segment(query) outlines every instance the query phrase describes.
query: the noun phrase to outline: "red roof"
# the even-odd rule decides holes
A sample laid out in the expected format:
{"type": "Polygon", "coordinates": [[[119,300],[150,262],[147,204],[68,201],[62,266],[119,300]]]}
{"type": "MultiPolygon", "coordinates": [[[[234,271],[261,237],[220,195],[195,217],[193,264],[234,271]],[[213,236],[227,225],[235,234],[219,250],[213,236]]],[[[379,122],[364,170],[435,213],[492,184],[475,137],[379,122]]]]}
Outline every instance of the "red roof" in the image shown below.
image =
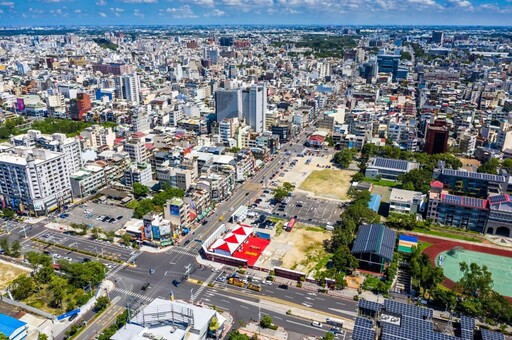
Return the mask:
{"type": "Polygon", "coordinates": [[[136,138],[144,137],[146,134],[142,132],[138,131],[140,132],[135,132],[132,136],[136,138]]]}
{"type": "Polygon", "coordinates": [[[237,243],[238,244],[239,242],[235,234],[232,235],[224,239],[225,242],[233,243],[237,243]]]}
{"type": "Polygon", "coordinates": [[[153,150],[154,148],[154,144],[150,143],[145,143],[145,147],[149,150],[153,150]]]}
{"type": "Polygon", "coordinates": [[[223,250],[231,253],[231,250],[229,246],[225,241],[224,243],[217,247],[215,248],[218,249],[223,250]]]}
{"type": "Polygon", "coordinates": [[[430,184],[431,187],[437,187],[441,188],[443,187],[443,183],[439,181],[433,180],[432,180],[430,184]]]}
{"type": "Polygon", "coordinates": [[[234,232],[231,233],[239,235],[245,235],[243,236],[247,235],[247,234],[244,228],[243,227],[239,227],[232,231],[234,232]]]}

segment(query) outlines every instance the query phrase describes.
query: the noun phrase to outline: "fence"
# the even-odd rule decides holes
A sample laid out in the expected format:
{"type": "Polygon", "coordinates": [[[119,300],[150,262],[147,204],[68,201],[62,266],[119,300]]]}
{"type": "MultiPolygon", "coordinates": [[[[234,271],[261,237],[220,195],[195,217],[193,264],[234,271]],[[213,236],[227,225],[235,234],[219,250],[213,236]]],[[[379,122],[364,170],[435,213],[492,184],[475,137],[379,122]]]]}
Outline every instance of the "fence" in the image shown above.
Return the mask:
{"type": "Polygon", "coordinates": [[[16,306],[34,314],[36,314],[49,319],[54,319],[55,317],[54,315],[28,305],[24,303],[9,299],[10,298],[4,297],[2,299],[3,303],[4,302],[11,305],[16,306]]]}

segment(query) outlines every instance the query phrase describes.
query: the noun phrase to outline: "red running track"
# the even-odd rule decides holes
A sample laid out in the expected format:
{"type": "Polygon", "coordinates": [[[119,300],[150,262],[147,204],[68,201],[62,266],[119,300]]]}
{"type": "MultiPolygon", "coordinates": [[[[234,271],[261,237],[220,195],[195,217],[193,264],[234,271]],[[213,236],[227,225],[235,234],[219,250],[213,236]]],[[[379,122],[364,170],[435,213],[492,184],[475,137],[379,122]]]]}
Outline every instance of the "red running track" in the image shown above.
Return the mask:
{"type": "MultiPolygon", "coordinates": [[[[436,266],[435,260],[438,254],[442,252],[447,251],[456,247],[462,247],[467,250],[484,253],[501,256],[512,258],[512,250],[497,248],[488,247],[476,244],[464,243],[455,241],[451,241],[428,236],[418,235],[418,240],[421,242],[427,242],[433,244],[423,251],[430,257],[431,263],[436,266]]],[[[450,289],[454,289],[455,283],[451,280],[447,278],[443,281],[443,285],[450,289]]],[[[507,297],[508,300],[512,302],[512,297],[507,297]]]]}

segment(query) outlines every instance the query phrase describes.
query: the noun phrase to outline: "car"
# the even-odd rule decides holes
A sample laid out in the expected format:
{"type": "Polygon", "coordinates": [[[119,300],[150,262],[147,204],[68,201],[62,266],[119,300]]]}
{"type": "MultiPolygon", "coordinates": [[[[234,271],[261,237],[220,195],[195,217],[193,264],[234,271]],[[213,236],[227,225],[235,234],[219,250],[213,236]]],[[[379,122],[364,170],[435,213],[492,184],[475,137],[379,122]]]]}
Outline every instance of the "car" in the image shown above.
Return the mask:
{"type": "Polygon", "coordinates": [[[289,286],[286,284],[281,284],[277,287],[281,289],[287,290],[289,286]]]}
{"type": "Polygon", "coordinates": [[[124,216],[120,215],[116,217],[117,220],[121,220],[123,217],[124,216]]]}
{"type": "Polygon", "coordinates": [[[107,264],[106,267],[109,269],[111,269],[115,267],[111,264],[107,264]]]}
{"type": "Polygon", "coordinates": [[[65,218],[69,217],[69,214],[65,213],[64,213],[60,215],[60,218],[65,218]]]}
{"type": "Polygon", "coordinates": [[[184,246],[187,246],[190,242],[190,240],[186,240],[184,243],[184,246]]]}
{"type": "Polygon", "coordinates": [[[149,268],[149,274],[151,274],[155,273],[155,269],[151,268],[150,270],[149,268]]]}
{"type": "Polygon", "coordinates": [[[53,254],[52,257],[58,259],[62,258],[61,257],[61,255],[57,254],[53,254]]]}
{"type": "Polygon", "coordinates": [[[247,192],[246,191],[245,196],[247,196],[251,193],[247,192]]]}
{"type": "Polygon", "coordinates": [[[208,222],[208,220],[203,220],[202,223],[202,225],[206,225],[208,222]]]}
{"type": "Polygon", "coordinates": [[[263,284],[270,286],[272,286],[272,281],[266,280],[265,281],[264,279],[263,284]]]}
{"type": "Polygon", "coordinates": [[[90,262],[92,260],[89,258],[84,258],[82,261],[82,263],[90,262]]]}
{"type": "Polygon", "coordinates": [[[231,207],[230,210],[231,212],[234,211],[234,207],[231,207]]]}
{"type": "Polygon", "coordinates": [[[105,217],[106,216],[99,216],[95,219],[98,221],[102,221],[105,217]]]}
{"type": "Polygon", "coordinates": [[[100,221],[105,222],[107,221],[111,218],[107,216],[106,216],[100,221]]]}
{"type": "Polygon", "coordinates": [[[226,281],[226,277],[222,276],[220,278],[219,276],[216,280],[216,281],[221,282],[225,282],[226,281]]]}
{"type": "Polygon", "coordinates": [[[64,259],[70,262],[73,260],[71,257],[64,257],[64,259]]]}
{"type": "Polygon", "coordinates": [[[220,270],[214,267],[214,269],[213,267],[211,271],[214,272],[219,272],[220,270]]]}
{"type": "Polygon", "coordinates": [[[107,221],[110,223],[112,223],[116,221],[116,219],[112,218],[111,218],[107,221]]]}
{"type": "Polygon", "coordinates": [[[334,334],[343,334],[344,332],[340,327],[334,326],[328,331],[331,332],[334,334]]]}
{"type": "Polygon", "coordinates": [[[78,317],[78,313],[71,315],[68,320],[69,321],[71,322],[72,321],[78,317]]]}
{"type": "Polygon", "coordinates": [[[322,328],[322,323],[321,323],[317,321],[314,321],[310,324],[313,326],[318,328],[322,328]]]}
{"type": "Polygon", "coordinates": [[[175,278],[172,282],[172,283],[175,287],[179,287],[180,283],[180,281],[176,280],[175,278]]]}
{"type": "Polygon", "coordinates": [[[141,288],[141,290],[145,290],[144,291],[148,289],[150,287],[150,283],[148,282],[146,282],[141,288]]]}

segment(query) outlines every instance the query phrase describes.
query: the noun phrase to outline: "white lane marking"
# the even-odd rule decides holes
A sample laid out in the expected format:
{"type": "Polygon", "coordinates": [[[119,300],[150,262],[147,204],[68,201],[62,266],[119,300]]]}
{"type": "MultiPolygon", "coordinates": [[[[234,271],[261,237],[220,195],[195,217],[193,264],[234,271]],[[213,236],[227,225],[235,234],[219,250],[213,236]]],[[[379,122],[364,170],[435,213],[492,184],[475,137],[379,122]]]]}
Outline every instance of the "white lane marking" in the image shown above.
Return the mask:
{"type": "Polygon", "coordinates": [[[249,307],[242,305],[240,305],[240,307],[245,309],[249,309],[249,307]]]}
{"type": "Polygon", "coordinates": [[[297,322],[290,320],[286,320],[286,322],[292,323],[298,325],[305,327],[306,327],[317,330],[321,330],[321,328],[310,326],[310,325],[297,322]]]}

